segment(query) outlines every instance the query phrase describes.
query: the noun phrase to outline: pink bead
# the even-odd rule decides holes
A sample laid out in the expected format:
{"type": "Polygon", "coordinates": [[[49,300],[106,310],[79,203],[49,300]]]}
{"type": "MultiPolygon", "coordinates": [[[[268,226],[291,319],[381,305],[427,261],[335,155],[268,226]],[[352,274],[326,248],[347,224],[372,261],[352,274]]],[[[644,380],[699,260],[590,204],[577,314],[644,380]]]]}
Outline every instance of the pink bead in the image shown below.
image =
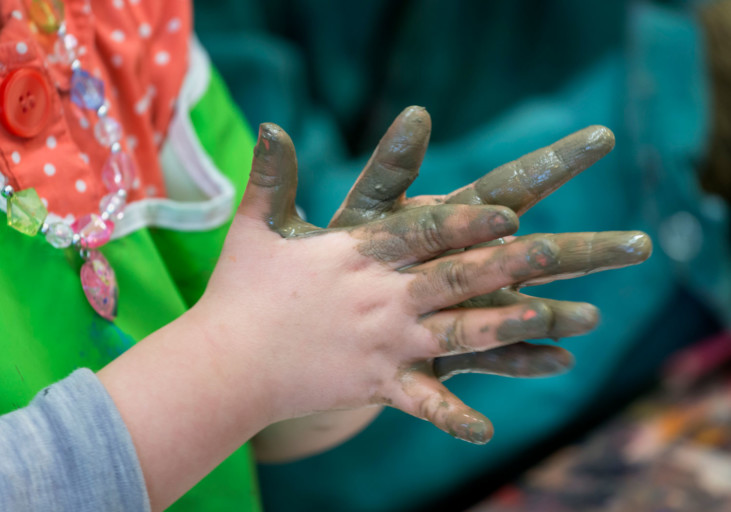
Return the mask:
{"type": "Polygon", "coordinates": [[[108,320],[113,321],[117,314],[118,288],[114,271],[104,256],[96,251],[92,251],[87,260],[82,266],[80,274],[82,287],[87,298],[90,304],[99,315],[108,320]]]}
{"type": "Polygon", "coordinates": [[[88,214],[75,221],[72,225],[73,231],[81,236],[81,245],[83,248],[90,249],[98,248],[108,242],[114,229],[114,223],[110,220],[105,220],[96,214],[88,214]]]}
{"type": "Polygon", "coordinates": [[[105,185],[110,192],[116,192],[121,189],[127,190],[131,189],[137,174],[134,162],[130,156],[123,151],[118,151],[110,154],[102,169],[102,179],[105,185]]]}

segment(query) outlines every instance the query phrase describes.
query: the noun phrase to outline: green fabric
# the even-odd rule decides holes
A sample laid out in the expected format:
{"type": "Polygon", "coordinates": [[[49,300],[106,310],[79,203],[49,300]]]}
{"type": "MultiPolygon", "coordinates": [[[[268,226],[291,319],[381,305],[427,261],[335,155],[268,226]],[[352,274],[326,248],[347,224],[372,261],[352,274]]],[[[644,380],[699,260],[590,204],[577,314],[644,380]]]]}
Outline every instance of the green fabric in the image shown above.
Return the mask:
{"type": "MultiPolygon", "coordinates": [[[[110,323],[96,315],[87,302],[79,282],[80,259],[73,251],[62,251],[52,248],[41,236],[27,237],[8,227],[3,216],[0,228],[0,252],[2,259],[0,270],[0,390],[0,414],[24,406],[42,388],[65,377],[76,368],[83,367],[98,370],[143,337],[180,316],[202,293],[219,254],[229,224],[207,232],[186,233],[157,229],[143,229],[103,247],[102,251],[115,269],[120,291],[119,312],[116,322],[110,323]]],[[[254,142],[251,130],[237,113],[219,76],[214,71],[207,91],[191,111],[190,116],[202,144],[217,166],[234,184],[240,201],[248,177],[254,142]]],[[[170,509],[174,511],[205,511],[260,510],[256,480],[250,450],[246,444],[170,509]]]]}

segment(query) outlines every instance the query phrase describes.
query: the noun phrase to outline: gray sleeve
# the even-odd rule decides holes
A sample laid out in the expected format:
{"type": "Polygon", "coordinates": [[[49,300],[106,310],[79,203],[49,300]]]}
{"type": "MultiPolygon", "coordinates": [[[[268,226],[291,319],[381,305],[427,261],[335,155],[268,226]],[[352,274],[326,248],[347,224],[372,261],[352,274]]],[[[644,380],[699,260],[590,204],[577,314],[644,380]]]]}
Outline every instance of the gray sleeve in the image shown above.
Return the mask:
{"type": "Polygon", "coordinates": [[[65,379],[39,392],[28,406],[0,417],[0,511],[41,511],[149,511],[150,507],[142,472],[131,438],[113,401],[94,373],[86,369],[79,369],[65,379]]]}

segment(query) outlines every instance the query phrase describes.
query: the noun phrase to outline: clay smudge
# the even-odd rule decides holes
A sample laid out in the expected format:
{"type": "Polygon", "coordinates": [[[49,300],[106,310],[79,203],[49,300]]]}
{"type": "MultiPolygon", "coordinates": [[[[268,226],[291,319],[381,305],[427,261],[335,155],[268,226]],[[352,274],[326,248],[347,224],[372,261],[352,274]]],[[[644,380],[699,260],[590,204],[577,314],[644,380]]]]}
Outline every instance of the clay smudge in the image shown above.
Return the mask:
{"type": "Polygon", "coordinates": [[[519,318],[510,318],[505,320],[498,328],[496,332],[496,340],[503,342],[518,341],[526,339],[533,339],[547,336],[553,321],[553,314],[550,308],[541,302],[537,302],[527,307],[521,314],[519,318]]]}
{"type": "Polygon", "coordinates": [[[543,345],[533,345],[523,342],[518,342],[482,352],[476,352],[440,357],[436,358],[433,363],[433,368],[435,376],[442,381],[446,380],[457,374],[466,373],[492,374],[513,377],[539,377],[566,372],[573,364],[573,356],[567,351],[557,346],[543,345]]]}
{"type": "Polygon", "coordinates": [[[509,207],[520,215],[541,199],[557,189],[564,183],[592,165],[608,153],[614,146],[614,136],[610,130],[601,126],[591,126],[566,137],[551,145],[535,151],[495,169],[473,184],[448,198],[447,202],[470,204],[501,204],[509,207]]]}
{"type": "Polygon", "coordinates": [[[351,230],[351,235],[357,239],[363,240],[356,249],[363,255],[387,263],[412,259],[416,255],[431,257],[439,256],[452,248],[469,245],[474,240],[492,239],[514,233],[518,227],[518,217],[510,210],[500,207],[481,207],[476,211],[465,212],[464,206],[447,205],[437,206],[417,207],[394,215],[382,221],[351,230]]]}
{"type": "Polygon", "coordinates": [[[428,144],[431,131],[431,119],[423,107],[413,106],[405,109],[391,125],[383,137],[360,176],[349,193],[343,206],[336,214],[331,225],[340,227],[357,225],[367,221],[380,218],[393,209],[395,204],[401,201],[404,193],[416,178],[428,144]]]}

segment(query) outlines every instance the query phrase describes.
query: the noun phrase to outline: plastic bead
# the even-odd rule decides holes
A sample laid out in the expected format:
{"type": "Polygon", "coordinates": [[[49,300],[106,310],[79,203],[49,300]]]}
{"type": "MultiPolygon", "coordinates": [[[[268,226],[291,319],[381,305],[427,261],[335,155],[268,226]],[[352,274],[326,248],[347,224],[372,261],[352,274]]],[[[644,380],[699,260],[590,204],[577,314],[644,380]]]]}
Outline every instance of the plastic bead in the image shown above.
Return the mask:
{"type": "Polygon", "coordinates": [[[64,3],[60,0],[31,0],[28,9],[29,17],[38,28],[43,32],[49,34],[57,32],[64,20],[64,3]]]}
{"type": "Polygon", "coordinates": [[[114,229],[114,224],[112,221],[103,219],[98,214],[87,214],[75,221],[71,226],[74,232],[81,236],[81,246],[86,249],[93,249],[101,246],[108,242],[114,229]]]}
{"type": "Polygon", "coordinates": [[[103,166],[101,176],[106,188],[111,192],[116,192],[121,189],[127,190],[131,189],[137,174],[134,162],[130,156],[122,150],[117,152],[112,152],[103,166]]]}
{"type": "Polygon", "coordinates": [[[100,117],[95,125],[94,132],[95,137],[100,144],[107,147],[120,140],[122,135],[122,129],[120,124],[113,117],[100,117]]]}
{"type": "Polygon", "coordinates": [[[80,107],[92,110],[96,110],[104,104],[104,85],[103,81],[93,76],[88,72],[82,69],[75,69],[72,74],[71,85],[71,98],[74,103],[80,107]]]}
{"type": "Polygon", "coordinates": [[[61,249],[69,247],[73,241],[74,233],[71,227],[62,222],[57,222],[50,225],[46,233],[46,239],[53,247],[61,249]]]}
{"type": "Polygon", "coordinates": [[[102,213],[102,217],[106,216],[106,218],[119,219],[126,204],[126,198],[116,193],[110,193],[103,197],[100,203],[100,210],[102,213]]]}
{"type": "Polygon", "coordinates": [[[40,199],[35,189],[31,188],[13,192],[15,193],[8,199],[7,208],[7,213],[8,225],[21,232],[30,236],[35,236],[41,228],[47,215],[47,211],[40,199]]]}
{"type": "Polygon", "coordinates": [[[63,64],[69,65],[76,59],[78,43],[76,37],[70,34],[68,34],[58,38],[54,44],[54,56],[63,64]]]}
{"type": "Polygon", "coordinates": [[[111,321],[115,318],[117,313],[118,289],[115,273],[105,257],[96,251],[92,251],[87,260],[82,267],[80,275],[83,289],[88,301],[97,313],[104,318],[111,321]]]}

